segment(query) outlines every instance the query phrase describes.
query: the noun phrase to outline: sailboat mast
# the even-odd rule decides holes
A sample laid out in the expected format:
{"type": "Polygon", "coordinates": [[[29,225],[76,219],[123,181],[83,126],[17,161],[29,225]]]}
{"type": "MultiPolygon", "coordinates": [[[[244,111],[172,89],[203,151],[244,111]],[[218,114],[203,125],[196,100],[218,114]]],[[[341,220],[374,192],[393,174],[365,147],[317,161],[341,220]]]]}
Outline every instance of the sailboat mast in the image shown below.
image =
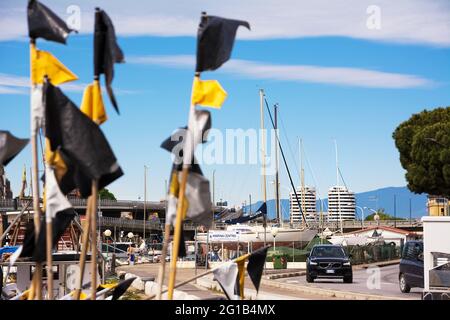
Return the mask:
{"type": "MultiPolygon", "coordinates": [[[[267,199],[266,178],[266,164],[265,160],[266,154],[265,147],[266,145],[265,140],[264,117],[264,106],[263,108],[264,100],[264,91],[265,90],[261,89],[259,90],[260,96],[260,110],[261,132],[261,144],[262,142],[261,152],[262,168],[263,180],[262,178],[263,183],[262,187],[264,203],[267,203],[267,199]]],[[[266,229],[267,225],[266,218],[267,214],[266,213],[263,217],[264,221],[263,223],[264,231],[264,248],[266,245],[266,229]]]]}
{"type": "Polygon", "coordinates": [[[303,145],[301,137],[299,140],[299,152],[301,168],[300,173],[301,171],[301,201],[302,211],[306,216],[306,212],[305,208],[306,206],[305,201],[306,203],[305,194],[305,177],[304,172],[303,153],[303,145]]]}
{"type": "Polygon", "coordinates": [[[334,142],[335,146],[336,162],[336,170],[337,186],[336,184],[337,191],[338,203],[337,208],[339,215],[340,229],[342,235],[343,233],[343,225],[341,208],[340,201],[340,194],[339,177],[339,170],[338,155],[338,151],[337,142],[335,138],[334,142]]]}
{"type": "MultiPolygon", "coordinates": [[[[276,166],[275,183],[276,203],[276,213],[278,221],[278,222],[281,226],[283,224],[283,220],[281,216],[280,210],[280,206],[279,185],[279,169],[278,148],[278,144],[275,144],[275,158],[276,166]]],[[[274,104],[274,128],[276,132],[278,129],[277,120],[278,108],[278,104],[274,104]]]]}

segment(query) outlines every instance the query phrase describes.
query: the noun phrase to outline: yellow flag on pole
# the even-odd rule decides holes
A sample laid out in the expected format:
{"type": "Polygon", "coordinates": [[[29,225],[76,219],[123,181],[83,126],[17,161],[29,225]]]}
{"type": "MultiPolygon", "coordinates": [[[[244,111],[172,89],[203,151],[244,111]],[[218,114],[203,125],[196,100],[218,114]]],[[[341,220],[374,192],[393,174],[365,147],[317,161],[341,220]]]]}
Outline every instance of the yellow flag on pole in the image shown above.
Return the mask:
{"type": "Polygon", "coordinates": [[[67,82],[77,80],[78,78],[75,74],[71,72],[68,68],[49,52],[36,49],[36,47],[32,45],[31,52],[31,79],[34,84],[42,84],[44,80],[44,76],[47,76],[52,84],[56,86],[57,85],[67,82]]]}
{"type": "Polygon", "coordinates": [[[56,178],[58,182],[60,182],[68,170],[67,166],[60,154],[58,150],[52,151],[51,152],[50,143],[47,137],[45,140],[45,159],[46,163],[54,168],[56,178]]]}
{"type": "Polygon", "coordinates": [[[87,86],[84,92],[83,98],[81,106],[81,111],[99,125],[105,122],[107,118],[103,101],[102,96],[100,85],[98,80],[94,80],[94,83],[87,86]]]}
{"type": "Polygon", "coordinates": [[[194,77],[193,91],[192,98],[192,104],[197,105],[208,107],[218,108],[220,109],[226,98],[227,94],[218,81],[214,80],[200,80],[199,77],[194,77]]]}
{"type": "Polygon", "coordinates": [[[238,271],[239,289],[239,295],[242,301],[244,298],[244,292],[245,272],[245,264],[247,257],[246,255],[239,257],[236,261],[236,263],[238,267],[238,271]]]}

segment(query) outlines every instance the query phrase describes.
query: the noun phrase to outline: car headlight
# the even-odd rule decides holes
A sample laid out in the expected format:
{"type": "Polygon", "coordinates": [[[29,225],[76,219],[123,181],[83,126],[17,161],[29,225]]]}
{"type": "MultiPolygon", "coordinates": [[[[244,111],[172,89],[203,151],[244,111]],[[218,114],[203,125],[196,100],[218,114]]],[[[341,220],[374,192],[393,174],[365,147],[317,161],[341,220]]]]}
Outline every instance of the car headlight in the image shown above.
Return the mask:
{"type": "Polygon", "coordinates": [[[349,260],[348,262],[344,262],[343,265],[346,266],[350,266],[351,264],[351,263],[349,260]]]}
{"type": "Polygon", "coordinates": [[[317,265],[317,262],[311,261],[310,260],[310,265],[317,265]]]}

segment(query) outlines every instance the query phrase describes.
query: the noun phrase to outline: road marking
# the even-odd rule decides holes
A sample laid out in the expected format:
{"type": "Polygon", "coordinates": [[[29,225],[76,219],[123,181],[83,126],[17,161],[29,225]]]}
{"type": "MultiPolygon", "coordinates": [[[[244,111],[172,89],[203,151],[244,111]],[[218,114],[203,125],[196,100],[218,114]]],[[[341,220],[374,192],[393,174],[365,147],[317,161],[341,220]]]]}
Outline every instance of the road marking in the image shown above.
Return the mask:
{"type": "Polygon", "coordinates": [[[286,283],[299,283],[299,281],[297,280],[287,280],[286,283]]]}

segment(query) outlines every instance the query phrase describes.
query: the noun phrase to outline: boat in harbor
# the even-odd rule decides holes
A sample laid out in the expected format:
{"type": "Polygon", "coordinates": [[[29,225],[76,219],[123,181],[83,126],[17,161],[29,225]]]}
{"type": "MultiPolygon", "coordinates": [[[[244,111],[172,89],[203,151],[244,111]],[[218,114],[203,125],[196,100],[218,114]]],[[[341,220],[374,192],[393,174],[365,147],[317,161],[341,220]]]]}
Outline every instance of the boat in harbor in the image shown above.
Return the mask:
{"type": "Polygon", "coordinates": [[[201,243],[209,242],[210,243],[218,242],[224,245],[224,247],[231,249],[236,248],[237,243],[247,244],[254,250],[261,247],[266,243],[271,243],[275,240],[273,234],[276,234],[275,241],[277,246],[290,246],[294,243],[296,247],[302,247],[311,241],[317,235],[317,230],[308,228],[296,228],[273,226],[267,226],[266,228],[262,225],[237,224],[228,226],[224,229],[216,229],[203,233],[198,233],[196,240],[201,243]]]}

